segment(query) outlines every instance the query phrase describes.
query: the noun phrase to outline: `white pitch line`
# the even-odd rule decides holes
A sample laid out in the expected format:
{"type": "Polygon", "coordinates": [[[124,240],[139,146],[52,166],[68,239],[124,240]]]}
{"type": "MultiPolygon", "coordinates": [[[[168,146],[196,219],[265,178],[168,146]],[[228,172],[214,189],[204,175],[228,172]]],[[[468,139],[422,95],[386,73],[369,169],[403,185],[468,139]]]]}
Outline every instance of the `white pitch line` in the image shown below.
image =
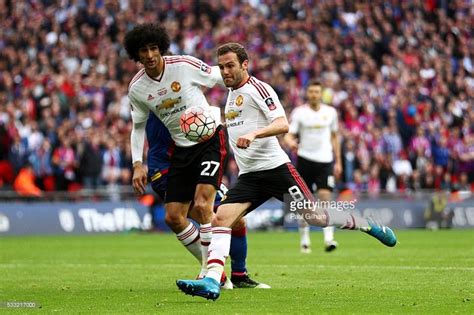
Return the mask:
{"type": "MultiPolygon", "coordinates": [[[[266,266],[274,268],[307,268],[330,269],[347,269],[351,268],[356,269],[371,269],[375,270],[379,269],[386,270],[410,270],[433,271],[469,271],[474,272],[474,267],[437,266],[408,266],[374,265],[333,265],[311,264],[307,264],[303,265],[299,264],[290,265],[276,264],[254,264],[260,267],[266,266]]],[[[159,264],[159,263],[150,265],[140,264],[119,264],[121,263],[113,264],[105,264],[101,263],[97,264],[75,264],[67,263],[53,262],[50,264],[34,264],[35,267],[51,267],[53,264],[57,267],[79,268],[86,267],[106,268],[117,267],[124,268],[122,267],[131,268],[161,268],[165,267],[176,268],[191,268],[194,264],[159,264]]],[[[0,267],[5,269],[14,268],[31,267],[33,263],[2,263],[0,267]]]]}

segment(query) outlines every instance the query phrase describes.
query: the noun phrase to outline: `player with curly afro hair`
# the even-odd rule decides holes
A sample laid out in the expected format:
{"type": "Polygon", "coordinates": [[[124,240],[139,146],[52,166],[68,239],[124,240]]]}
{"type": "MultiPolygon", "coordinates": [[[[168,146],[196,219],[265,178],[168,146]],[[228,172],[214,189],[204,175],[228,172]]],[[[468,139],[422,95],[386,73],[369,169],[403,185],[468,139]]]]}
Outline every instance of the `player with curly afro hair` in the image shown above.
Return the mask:
{"type": "Polygon", "coordinates": [[[139,49],[145,47],[148,45],[157,45],[159,49],[161,55],[164,55],[168,50],[170,46],[170,39],[168,34],[164,28],[156,24],[143,24],[135,27],[130,31],[126,35],[124,41],[124,45],[127,52],[130,58],[137,62],[140,61],[139,54],[139,49]]]}

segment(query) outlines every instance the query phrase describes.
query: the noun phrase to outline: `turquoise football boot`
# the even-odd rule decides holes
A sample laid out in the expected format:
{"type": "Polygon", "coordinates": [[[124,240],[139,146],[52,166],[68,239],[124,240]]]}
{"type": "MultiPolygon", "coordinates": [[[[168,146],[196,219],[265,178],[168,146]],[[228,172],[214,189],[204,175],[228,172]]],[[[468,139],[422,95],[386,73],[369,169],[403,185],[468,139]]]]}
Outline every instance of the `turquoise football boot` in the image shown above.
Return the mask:
{"type": "Polygon", "coordinates": [[[177,280],[176,283],[179,289],[186,294],[194,296],[199,296],[207,299],[216,300],[220,295],[220,284],[211,278],[206,277],[199,280],[177,280]]]}
{"type": "Polygon", "coordinates": [[[369,222],[369,228],[364,230],[363,231],[379,240],[381,242],[385,245],[390,247],[394,247],[396,245],[397,241],[396,235],[394,233],[389,227],[369,222]]]}

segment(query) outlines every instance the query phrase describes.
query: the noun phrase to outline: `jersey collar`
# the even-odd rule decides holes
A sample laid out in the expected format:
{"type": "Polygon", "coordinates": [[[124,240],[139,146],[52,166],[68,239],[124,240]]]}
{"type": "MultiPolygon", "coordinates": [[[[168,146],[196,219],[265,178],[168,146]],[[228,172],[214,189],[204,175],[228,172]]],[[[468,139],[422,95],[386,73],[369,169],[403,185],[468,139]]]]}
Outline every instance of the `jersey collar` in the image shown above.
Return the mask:
{"type": "MultiPolygon", "coordinates": [[[[161,74],[157,77],[152,77],[147,74],[147,75],[150,79],[154,81],[161,82],[161,80],[163,77],[165,71],[166,63],[164,58],[162,57],[161,56],[161,60],[163,64],[163,68],[161,74]]],[[[145,72],[146,74],[146,71],[145,72]]]]}
{"type": "Polygon", "coordinates": [[[246,84],[250,80],[251,76],[249,75],[247,79],[248,80],[246,80],[241,84],[237,87],[236,88],[232,88],[232,91],[234,91],[240,88],[246,84]]]}
{"type": "Polygon", "coordinates": [[[307,105],[311,110],[315,112],[319,112],[321,110],[322,106],[321,107],[322,103],[320,101],[318,108],[316,109],[312,107],[308,102],[307,105]]]}

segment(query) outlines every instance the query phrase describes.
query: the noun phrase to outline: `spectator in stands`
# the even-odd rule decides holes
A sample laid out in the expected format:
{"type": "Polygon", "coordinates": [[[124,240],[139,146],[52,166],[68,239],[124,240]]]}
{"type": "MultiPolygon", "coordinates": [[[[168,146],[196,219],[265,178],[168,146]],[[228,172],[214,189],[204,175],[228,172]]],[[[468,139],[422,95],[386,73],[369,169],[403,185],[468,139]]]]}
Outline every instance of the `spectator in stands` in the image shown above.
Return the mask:
{"type": "Polygon", "coordinates": [[[42,194],[41,190],[36,186],[34,172],[32,167],[30,164],[26,163],[20,170],[17,177],[15,179],[13,186],[14,190],[21,196],[28,197],[40,197],[42,194]]]}
{"type": "Polygon", "coordinates": [[[55,190],[55,181],[53,172],[52,157],[52,147],[50,141],[46,138],[42,142],[40,147],[36,148],[30,155],[29,159],[29,163],[32,165],[37,182],[40,188],[46,191],[51,191],[55,190]]]}
{"type": "Polygon", "coordinates": [[[459,171],[468,175],[468,180],[472,185],[474,182],[474,134],[467,134],[464,138],[462,145],[458,148],[459,164],[459,171]]]}
{"type": "Polygon", "coordinates": [[[413,169],[418,170],[421,174],[426,174],[427,170],[427,166],[430,162],[429,158],[424,154],[426,152],[424,148],[422,147],[416,147],[415,152],[410,152],[412,156],[411,160],[410,161],[413,169]]]}
{"type": "Polygon", "coordinates": [[[102,175],[102,179],[107,186],[116,186],[119,181],[121,173],[120,167],[121,159],[120,150],[117,145],[116,141],[113,139],[106,139],[106,148],[104,152],[102,157],[103,161],[102,175]]]}
{"type": "Polygon", "coordinates": [[[342,162],[343,172],[342,176],[344,179],[344,183],[353,183],[353,175],[355,170],[358,169],[360,164],[356,155],[355,148],[355,144],[353,140],[348,139],[344,142],[343,146],[342,155],[342,162]]]}
{"type": "Polygon", "coordinates": [[[447,138],[443,135],[439,137],[439,140],[434,142],[433,147],[433,157],[434,163],[436,166],[440,166],[446,170],[448,167],[449,160],[450,156],[450,154],[449,150],[447,146],[447,138]]]}
{"type": "Polygon", "coordinates": [[[72,140],[67,136],[62,136],[59,140],[59,145],[53,152],[52,159],[52,163],[54,171],[55,176],[56,190],[64,191],[69,189],[69,184],[75,180],[76,176],[75,172],[76,166],[76,157],[75,152],[72,146],[72,140]]]}
{"type": "Polygon", "coordinates": [[[367,191],[370,197],[377,197],[379,194],[381,190],[381,186],[379,174],[379,168],[378,164],[372,164],[370,168],[369,178],[368,179],[367,186],[367,191]]]}
{"type": "Polygon", "coordinates": [[[130,143],[128,140],[123,146],[124,149],[120,151],[120,184],[123,185],[130,185],[132,176],[132,161],[130,143]]]}
{"type": "Polygon", "coordinates": [[[380,163],[380,177],[382,190],[386,192],[395,192],[396,190],[396,177],[392,167],[392,159],[390,154],[384,154],[378,162],[380,163]]]}
{"type": "Polygon", "coordinates": [[[474,183],[470,184],[469,181],[468,176],[466,172],[461,172],[459,176],[459,184],[458,182],[459,190],[462,191],[471,191],[471,189],[474,193],[474,183]]]}
{"type": "Polygon", "coordinates": [[[421,150],[419,156],[426,157],[430,157],[431,155],[431,145],[429,141],[424,134],[424,129],[420,126],[419,125],[416,129],[416,135],[411,139],[410,146],[410,152],[412,156],[419,150],[421,150]]]}
{"type": "Polygon", "coordinates": [[[422,181],[420,173],[417,169],[414,169],[411,176],[409,180],[409,189],[414,192],[419,191],[422,189],[422,181]]]}
{"type": "Polygon", "coordinates": [[[88,134],[88,139],[78,144],[77,148],[79,163],[79,172],[82,177],[83,187],[86,189],[97,189],[102,183],[101,174],[103,166],[103,157],[99,134],[90,132],[88,134]]]}
{"type": "Polygon", "coordinates": [[[353,193],[357,195],[363,192],[367,191],[368,186],[367,183],[367,179],[359,168],[353,171],[353,178],[352,182],[347,183],[347,187],[352,190],[353,193]]]}
{"type": "Polygon", "coordinates": [[[28,159],[28,147],[26,139],[22,139],[17,132],[13,137],[13,142],[10,147],[9,154],[9,163],[13,166],[15,173],[19,173],[19,170],[27,163],[28,159]]]}
{"type": "Polygon", "coordinates": [[[393,161],[398,160],[400,152],[402,149],[402,142],[397,126],[395,119],[390,119],[388,126],[384,128],[383,136],[384,146],[384,153],[390,155],[393,161]]]}
{"type": "MultiPolygon", "coordinates": [[[[13,181],[15,175],[14,170],[9,160],[9,154],[11,142],[11,139],[7,131],[4,121],[0,120],[0,189],[4,187],[4,185],[11,184],[13,181]]],[[[3,108],[0,103],[0,109],[4,109],[3,108]]]]}
{"type": "Polygon", "coordinates": [[[444,190],[451,190],[453,187],[452,176],[450,172],[446,171],[447,172],[444,172],[440,187],[444,190]]]}

